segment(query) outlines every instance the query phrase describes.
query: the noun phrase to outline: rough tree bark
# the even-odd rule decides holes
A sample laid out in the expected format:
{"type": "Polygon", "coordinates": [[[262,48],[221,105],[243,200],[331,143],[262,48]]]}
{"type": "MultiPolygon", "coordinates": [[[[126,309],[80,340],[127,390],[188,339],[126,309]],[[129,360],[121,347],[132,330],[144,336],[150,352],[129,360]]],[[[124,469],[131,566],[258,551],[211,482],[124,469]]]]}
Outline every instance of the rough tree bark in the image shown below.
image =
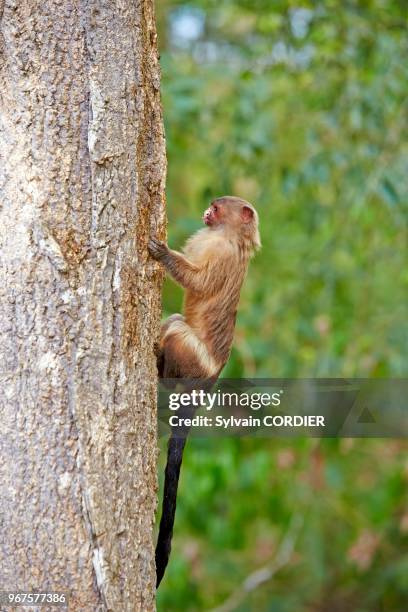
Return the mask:
{"type": "Polygon", "coordinates": [[[0,93],[1,97],[0,172],[1,221],[0,334],[1,418],[0,439],[0,589],[66,590],[71,593],[70,610],[146,611],[154,609],[155,582],[152,531],[156,501],[156,373],[153,346],[159,323],[161,273],[147,255],[148,234],[164,236],[165,152],[159,93],[159,72],[152,0],[0,0],[0,93]]]}

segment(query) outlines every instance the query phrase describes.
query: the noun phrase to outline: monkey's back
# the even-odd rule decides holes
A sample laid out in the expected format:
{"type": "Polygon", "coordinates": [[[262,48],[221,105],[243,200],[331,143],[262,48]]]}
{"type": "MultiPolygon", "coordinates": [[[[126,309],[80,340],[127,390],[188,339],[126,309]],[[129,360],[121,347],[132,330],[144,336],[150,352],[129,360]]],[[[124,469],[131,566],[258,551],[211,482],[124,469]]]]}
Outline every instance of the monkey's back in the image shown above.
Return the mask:
{"type": "Polygon", "coordinates": [[[250,251],[242,247],[234,236],[225,231],[210,230],[205,228],[200,230],[189,239],[183,250],[191,263],[204,270],[210,282],[206,284],[212,289],[203,291],[185,291],[184,313],[186,322],[201,341],[205,343],[206,347],[221,370],[228,360],[233,340],[236,317],[241,287],[246,274],[250,255],[250,251]]]}
{"type": "Polygon", "coordinates": [[[184,310],[185,320],[200,340],[204,343],[221,370],[228,360],[233,340],[237,310],[240,297],[240,291],[245,274],[245,270],[236,268],[231,270],[229,274],[225,273],[220,284],[220,290],[209,295],[187,291],[185,295],[184,310]]]}

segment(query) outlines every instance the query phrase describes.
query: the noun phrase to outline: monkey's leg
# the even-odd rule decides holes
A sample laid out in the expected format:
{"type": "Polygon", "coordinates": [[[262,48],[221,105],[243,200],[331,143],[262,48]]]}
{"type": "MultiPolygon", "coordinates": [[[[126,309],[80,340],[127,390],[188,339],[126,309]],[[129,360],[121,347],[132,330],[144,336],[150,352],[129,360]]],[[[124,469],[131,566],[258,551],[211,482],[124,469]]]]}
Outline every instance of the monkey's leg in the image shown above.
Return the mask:
{"type": "Polygon", "coordinates": [[[183,321],[183,323],[185,319],[184,316],[178,313],[175,313],[169,317],[162,323],[160,333],[161,338],[163,338],[170,326],[176,321],[183,321]]]}
{"type": "Polygon", "coordinates": [[[163,345],[163,339],[169,327],[176,321],[184,321],[183,315],[176,313],[167,318],[161,325],[160,336],[160,340],[157,344],[156,342],[154,350],[156,355],[158,374],[159,378],[169,377],[164,374],[165,369],[165,353],[163,345]]]}
{"type": "Polygon", "coordinates": [[[178,316],[172,321],[164,324],[165,329],[161,337],[161,346],[164,358],[163,373],[163,378],[202,379],[207,379],[219,374],[220,369],[220,364],[214,360],[207,345],[197,335],[193,329],[185,322],[184,318],[178,316]]]}

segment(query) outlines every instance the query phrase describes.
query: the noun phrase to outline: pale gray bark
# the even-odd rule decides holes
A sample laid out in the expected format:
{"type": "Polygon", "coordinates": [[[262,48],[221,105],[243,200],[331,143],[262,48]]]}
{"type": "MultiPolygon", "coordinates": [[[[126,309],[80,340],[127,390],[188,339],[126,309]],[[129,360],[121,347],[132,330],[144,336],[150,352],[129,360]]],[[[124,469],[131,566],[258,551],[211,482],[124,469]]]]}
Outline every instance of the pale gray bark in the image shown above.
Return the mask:
{"type": "Polygon", "coordinates": [[[156,501],[156,372],[153,345],[159,325],[161,272],[149,258],[146,247],[149,234],[164,236],[164,198],[165,152],[159,93],[159,72],[152,0],[0,0],[0,93],[1,97],[0,172],[0,335],[1,418],[0,441],[0,588],[71,591],[71,610],[145,611],[154,609],[154,555],[152,531],[156,501]]]}

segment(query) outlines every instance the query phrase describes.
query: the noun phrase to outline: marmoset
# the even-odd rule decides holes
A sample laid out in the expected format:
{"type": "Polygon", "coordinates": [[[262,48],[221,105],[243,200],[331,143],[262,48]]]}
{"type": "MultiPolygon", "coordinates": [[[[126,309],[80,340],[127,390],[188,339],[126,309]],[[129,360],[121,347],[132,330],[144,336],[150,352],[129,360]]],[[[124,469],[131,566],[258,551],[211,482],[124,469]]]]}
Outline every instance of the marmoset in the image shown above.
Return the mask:
{"type": "MultiPolygon", "coordinates": [[[[185,290],[184,314],[173,314],[162,324],[157,354],[159,378],[203,380],[203,384],[214,383],[228,360],[232,344],[240,290],[246,274],[250,258],[260,246],[257,212],[249,202],[233,196],[224,196],[214,200],[204,213],[203,220],[207,227],[200,230],[187,241],[182,253],[169,249],[166,244],[154,238],[149,241],[148,249],[152,257],[163,264],[167,271],[185,290]]],[[[178,482],[187,432],[182,438],[172,433],[169,439],[162,511],[156,553],[157,586],[159,586],[169,559],[175,514],[178,482]]]]}

